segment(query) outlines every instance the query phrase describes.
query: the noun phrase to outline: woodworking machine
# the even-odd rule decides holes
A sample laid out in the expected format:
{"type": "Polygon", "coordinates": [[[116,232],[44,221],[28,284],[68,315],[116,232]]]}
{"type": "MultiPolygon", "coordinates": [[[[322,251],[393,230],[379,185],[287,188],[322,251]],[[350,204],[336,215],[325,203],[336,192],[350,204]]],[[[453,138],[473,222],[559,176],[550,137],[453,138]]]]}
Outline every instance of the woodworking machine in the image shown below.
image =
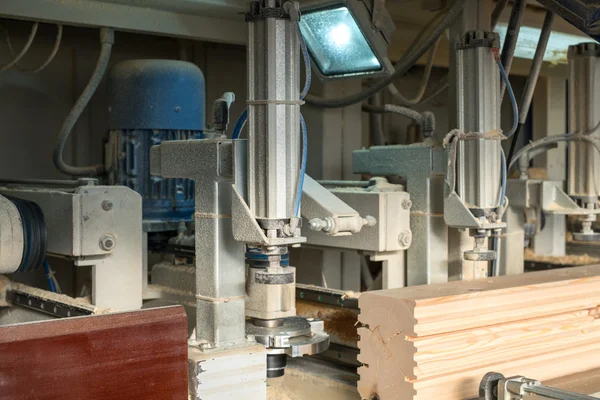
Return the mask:
{"type": "MultiPolygon", "coordinates": [[[[191,361],[190,379],[196,381],[195,394],[199,397],[212,387],[198,376],[205,368],[206,357],[215,360],[237,351],[241,358],[229,366],[230,373],[244,377],[244,363],[256,357],[256,342],[267,349],[267,377],[283,376],[287,358],[320,353],[328,348],[330,338],[323,331],[323,322],[295,316],[295,270],[288,262],[288,247],[299,245],[307,240],[301,233],[303,215],[321,235],[345,236],[360,232],[363,227],[376,225],[376,218],[363,216],[304,174],[305,152],[301,130],[306,134],[300,111],[300,55],[297,2],[253,1],[246,17],[249,29],[248,62],[247,140],[221,137],[197,141],[169,141],[153,147],[151,151],[151,170],[153,174],[168,178],[191,178],[196,182],[195,223],[195,289],[173,277],[178,271],[164,264],[153,267],[153,274],[160,278],[153,280],[154,287],[165,292],[165,297],[180,302],[195,302],[196,323],[190,346],[201,353],[191,361]]],[[[178,265],[180,270],[190,266],[178,265]]]]}
{"type": "MultiPolygon", "coordinates": [[[[327,81],[353,77],[397,78],[387,54],[395,24],[380,0],[312,0],[302,3],[286,0],[252,0],[244,10],[244,30],[236,44],[246,43],[247,100],[227,91],[212,104],[212,124],[205,126],[205,76],[194,63],[177,60],[135,59],[118,62],[107,74],[107,97],[103,105],[108,127],[103,164],[92,167],[98,174],[77,173],[82,167],[70,167],[72,180],[0,180],[0,274],[16,274],[0,278],[0,325],[49,318],[87,317],[94,314],[171,305],[182,305],[188,317],[187,348],[188,387],[191,399],[267,398],[266,378],[283,377],[290,357],[325,356],[347,366],[361,366],[357,328],[373,333],[378,328],[358,323],[360,293],[296,283],[299,262],[290,257],[291,249],[303,258],[303,247],[360,254],[366,290],[398,288],[523,273],[523,246],[564,232],[564,215],[576,215],[582,226],[573,233],[575,241],[600,242],[600,234],[591,228],[600,213],[600,143],[596,135],[600,125],[600,44],[584,43],[569,47],[569,133],[559,140],[569,142],[567,188],[559,181],[532,179],[528,174],[531,159],[556,146],[556,141],[542,142],[517,153],[518,179],[507,179],[510,171],[501,143],[511,135],[500,130],[503,84],[509,87],[515,113],[517,105],[499,55],[500,39],[489,20],[491,1],[422,2],[432,8],[461,6],[439,35],[448,28],[451,53],[446,87],[450,86],[450,131],[436,132],[434,113],[415,111],[416,107],[390,107],[420,123],[424,141],[407,145],[379,145],[353,150],[351,170],[363,180],[316,180],[307,174],[308,132],[302,111],[311,81],[311,57],[320,79],[327,81]],[[70,267],[68,296],[60,294],[52,263],[70,267]],[[231,107],[243,102],[245,108],[228,138],[231,107]],[[50,291],[41,290],[26,273],[43,270],[50,291]],[[381,262],[381,283],[375,283],[370,268],[381,262]],[[9,311],[16,305],[36,312],[22,317],[9,311]],[[554,229],[541,233],[542,217],[554,229]]],[[[115,29],[191,38],[203,19],[185,20],[196,2],[213,8],[212,1],[156,1],[130,21],[119,20],[115,29]],[[175,3],[184,9],[165,23],[145,24],[170,12],[175,3]]],[[[542,385],[538,380],[490,373],[481,381],[480,400],[592,399],[542,385]]],[[[51,1],[53,14],[39,16],[37,8],[19,15],[22,5],[35,0],[0,4],[0,16],[96,26],[117,17],[103,13],[138,2],[126,0],[88,0],[99,8],[79,19],[62,11],[71,2],[51,1]]],[[[107,70],[115,31],[105,27],[100,32],[102,52],[92,78],[61,128],[70,125],[58,146],[63,149],[69,134],[107,70]]],[[[574,20],[594,38],[599,36],[584,12],[587,0],[539,0],[569,20],[574,20]]],[[[342,113],[342,121],[355,111],[388,112],[391,108],[369,103],[342,113]]],[[[179,306],[177,319],[182,339],[185,318],[179,306]]],[[[222,2],[222,9],[243,11],[235,2],[222,2]]],[[[228,42],[227,38],[210,31],[209,40],[228,42]]],[[[376,92],[356,102],[378,101],[376,92]]],[[[385,346],[400,333],[381,340],[385,346]]],[[[419,42],[405,57],[416,55],[419,42]]]]}

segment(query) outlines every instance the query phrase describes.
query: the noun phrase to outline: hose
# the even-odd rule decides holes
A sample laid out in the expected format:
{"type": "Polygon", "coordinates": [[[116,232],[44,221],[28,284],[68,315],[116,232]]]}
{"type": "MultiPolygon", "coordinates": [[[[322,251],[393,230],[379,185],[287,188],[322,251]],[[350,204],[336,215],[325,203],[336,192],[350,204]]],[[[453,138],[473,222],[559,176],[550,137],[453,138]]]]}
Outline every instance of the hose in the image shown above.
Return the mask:
{"type": "MultiPolygon", "coordinates": [[[[447,75],[440,79],[429,92],[425,96],[418,104],[423,104],[429,102],[437,96],[442,92],[448,88],[449,84],[449,76],[447,75]]],[[[499,18],[507,4],[509,0],[500,0],[496,5],[493,11],[492,16],[492,21],[491,25],[493,31],[498,23],[499,18]]]]}
{"type": "Polygon", "coordinates": [[[519,125],[513,139],[512,139],[508,156],[508,163],[510,164],[518,140],[519,134],[526,120],[539,76],[540,71],[551,32],[554,19],[554,12],[548,11],[545,17],[533,60],[532,65],[521,100],[521,107],[519,117],[519,125]]]}
{"type": "MultiPolygon", "coordinates": [[[[382,116],[375,113],[369,113],[369,127],[372,144],[376,146],[381,146],[385,145],[383,130],[383,125],[382,116]]],[[[368,105],[376,107],[381,106],[381,91],[373,96],[368,100],[368,105]]]]}
{"type": "Polygon", "coordinates": [[[99,85],[105,73],[109,62],[114,41],[114,30],[110,28],[101,28],[100,33],[101,51],[91,78],[82,93],[64,121],[59,133],[57,143],[54,150],[53,157],[54,164],[58,170],[68,175],[77,176],[101,176],[104,172],[104,165],[99,165],[83,167],[78,167],[69,165],[64,161],[63,156],[64,149],[68,138],[75,124],[99,85]]]}
{"type": "Polygon", "coordinates": [[[388,90],[397,101],[406,106],[413,106],[419,104],[423,98],[429,82],[433,66],[435,55],[439,44],[441,40],[441,35],[430,50],[426,66],[425,68],[420,86],[414,98],[408,99],[401,94],[397,88],[394,83],[389,83],[388,90]]]}
{"type": "MultiPolygon", "coordinates": [[[[424,94],[428,84],[437,48],[442,36],[440,36],[433,47],[430,51],[425,70],[423,76],[421,84],[416,96],[412,99],[407,99],[402,95],[393,82],[388,86],[388,90],[397,101],[406,106],[419,104],[424,94]]],[[[436,14],[423,28],[416,36],[416,38],[405,52],[407,54],[413,51],[420,42],[420,38],[425,37],[430,28],[444,15],[445,10],[443,10],[436,14]]]]}
{"type": "MultiPolygon", "coordinates": [[[[508,25],[504,42],[502,48],[501,61],[507,75],[510,75],[511,68],[515,50],[526,5],[527,0],[515,0],[515,3],[512,9],[510,19],[508,25]]],[[[503,82],[501,85],[501,100],[503,97],[506,86],[503,82]]]]}
{"type": "Polygon", "coordinates": [[[246,108],[240,115],[237,120],[232,133],[232,139],[239,139],[241,132],[247,121],[248,113],[248,109],[246,108]]]}
{"type": "MultiPolygon", "coordinates": [[[[549,143],[553,143],[564,142],[574,140],[582,140],[587,142],[594,146],[600,154],[600,138],[591,136],[588,134],[575,134],[565,133],[567,134],[554,135],[546,137],[530,143],[522,148],[516,153],[511,161],[508,166],[508,171],[510,171],[516,162],[524,153],[525,153],[537,146],[543,145],[543,146],[549,143]]],[[[593,133],[598,127],[598,125],[590,132],[593,133]]]]}
{"type": "Polygon", "coordinates": [[[347,97],[334,99],[327,99],[309,95],[306,98],[307,103],[316,106],[326,108],[339,108],[344,107],[364,101],[376,93],[385,88],[397,78],[404,75],[425,53],[458,16],[464,7],[466,0],[456,0],[441,21],[414,51],[405,55],[395,66],[395,70],[392,74],[371,87],[364,91],[347,97]]]}
{"type": "Polygon", "coordinates": [[[501,74],[502,80],[508,89],[509,96],[512,108],[513,114],[513,124],[509,133],[505,135],[507,138],[512,136],[516,131],[518,126],[519,118],[518,106],[517,105],[516,98],[506,72],[499,58],[496,55],[495,59],[501,74]]]}
{"type": "Polygon", "coordinates": [[[412,119],[421,125],[421,127],[424,137],[428,137],[432,135],[435,129],[435,117],[433,113],[427,111],[422,113],[409,108],[404,107],[391,104],[386,104],[382,106],[362,105],[362,111],[370,113],[392,113],[401,115],[412,119]]]}
{"type": "MultiPolygon", "coordinates": [[[[20,71],[27,72],[38,73],[44,70],[52,61],[55,57],[60,47],[62,41],[63,29],[63,24],[56,24],[57,28],[57,33],[54,45],[49,56],[47,58],[40,66],[32,70],[23,68],[16,63],[15,65],[20,71]]],[[[10,53],[13,58],[15,57],[11,41],[7,31],[5,31],[7,45],[10,53]]]]}
{"type": "Polygon", "coordinates": [[[305,177],[307,161],[308,140],[306,124],[303,116],[300,112],[300,122],[302,133],[302,151],[301,162],[300,175],[299,177],[295,210],[295,216],[300,217],[301,200],[302,198],[304,181],[305,177]]]}
{"type": "MultiPolygon", "coordinates": [[[[9,63],[2,66],[0,66],[0,71],[5,71],[11,68],[16,65],[22,58],[26,54],[34,40],[39,26],[39,22],[35,22],[32,26],[29,36],[26,43],[18,55],[12,59],[9,63]]],[[[5,31],[7,42],[9,49],[11,49],[10,40],[7,32],[5,31]]]]}
{"type": "Polygon", "coordinates": [[[45,69],[52,61],[56,55],[60,47],[62,39],[63,31],[63,24],[57,24],[57,35],[55,41],[55,43],[50,55],[48,57],[45,62],[30,72],[38,73],[45,69]]]}
{"type": "Polygon", "coordinates": [[[494,8],[494,9],[491,16],[491,22],[492,30],[495,28],[502,14],[508,3],[508,0],[499,0],[494,8]]]}

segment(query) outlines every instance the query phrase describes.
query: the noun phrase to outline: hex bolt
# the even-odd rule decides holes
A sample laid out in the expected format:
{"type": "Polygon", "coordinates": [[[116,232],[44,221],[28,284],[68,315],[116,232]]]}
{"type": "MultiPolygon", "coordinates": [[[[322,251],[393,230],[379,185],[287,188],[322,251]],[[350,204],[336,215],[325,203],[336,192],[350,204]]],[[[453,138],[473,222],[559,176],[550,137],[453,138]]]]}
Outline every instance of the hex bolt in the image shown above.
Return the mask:
{"type": "Polygon", "coordinates": [[[406,199],[402,201],[401,205],[403,209],[407,210],[411,208],[412,206],[412,201],[410,199],[406,199]]]}
{"type": "Polygon", "coordinates": [[[102,208],[106,211],[110,211],[113,207],[113,202],[110,200],[104,200],[102,203],[102,208]]]}
{"type": "Polygon", "coordinates": [[[105,251],[109,251],[113,249],[116,245],[116,239],[113,235],[107,234],[103,236],[102,236],[99,243],[101,249],[105,251]]]}
{"type": "Polygon", "coordinates": [[[401,232],[398,238],[398,242],[401,246],[405,246],[405,247],[410,245],[412,240],[412,236],[410,231],[404,230],[406,231],[401,232]]]}

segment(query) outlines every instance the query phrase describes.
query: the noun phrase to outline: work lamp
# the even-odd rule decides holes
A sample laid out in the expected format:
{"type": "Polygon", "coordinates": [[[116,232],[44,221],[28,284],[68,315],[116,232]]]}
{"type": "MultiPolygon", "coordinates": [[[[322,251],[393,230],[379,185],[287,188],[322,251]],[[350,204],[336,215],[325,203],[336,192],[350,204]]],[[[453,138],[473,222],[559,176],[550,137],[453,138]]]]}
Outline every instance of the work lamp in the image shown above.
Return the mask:
{"type": "Polygon", "coordinates": [[[391,33],[395,30],[395,26],[391,18],[383,6],[382,2],[364,0],[350,0],[338,1],[315,2],[302,4],[301,11],[300,29],[314,64],[320,76],[325,79],[334,78],[375,76],[388,75],[394,68],[387,57],[387,48],[389,44],[391,33]]]}

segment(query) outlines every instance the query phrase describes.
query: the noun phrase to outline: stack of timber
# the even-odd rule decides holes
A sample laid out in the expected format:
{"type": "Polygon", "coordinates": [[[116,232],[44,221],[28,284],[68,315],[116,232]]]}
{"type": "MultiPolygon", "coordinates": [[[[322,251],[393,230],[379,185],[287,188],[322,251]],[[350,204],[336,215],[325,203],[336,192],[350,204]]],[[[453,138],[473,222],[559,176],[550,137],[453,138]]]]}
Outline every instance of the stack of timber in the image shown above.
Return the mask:
{"type": "MultiPolygon", "coordinates": [[[[595,265],[486,279],[393,289],[363,293],[359,301],[359,361],[364,365],[359,368],[360,379],[358,389],[363,399],[378,398],[382,400],[453,400],[477,398],[479,382],[485,373],[492,371],[500,372],[506,376],[521,375],[543,381],[600,367],[600,265],[595,265]]],[[[597,392],[600,388],[589,388],[597,392]]]]}

